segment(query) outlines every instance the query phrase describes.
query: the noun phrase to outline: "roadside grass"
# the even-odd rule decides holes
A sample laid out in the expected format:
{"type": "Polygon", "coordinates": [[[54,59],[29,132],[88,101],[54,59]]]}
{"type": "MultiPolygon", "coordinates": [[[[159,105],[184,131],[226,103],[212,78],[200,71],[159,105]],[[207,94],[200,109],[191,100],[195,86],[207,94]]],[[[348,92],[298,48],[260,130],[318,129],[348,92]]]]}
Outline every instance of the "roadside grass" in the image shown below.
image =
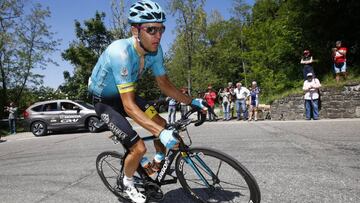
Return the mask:
{"type": "MultiPolygon", "coordinates": [[[[337,83],[333,74],[329,74],[325,75],[321,80],[320,78],[320,82],[322,86],[321,88],[332,88],[341,89],[346,85],[352,84],[355,83],[360,83],[360,73],[355,72],[348,75],[347,79],[345,81],[342,77],[339,82],[340,83],[337,83]]],[[[302,87],[303,83],[302,81],[299,81],[299,84],[296,84],[296,87],[283,92],[283,93],[278,94],[262,98],[259,99],[261,99],[261,103],[270,104],[275,100],[290,96],[291,95],[302,95],[303,93],[302,87]]]]}

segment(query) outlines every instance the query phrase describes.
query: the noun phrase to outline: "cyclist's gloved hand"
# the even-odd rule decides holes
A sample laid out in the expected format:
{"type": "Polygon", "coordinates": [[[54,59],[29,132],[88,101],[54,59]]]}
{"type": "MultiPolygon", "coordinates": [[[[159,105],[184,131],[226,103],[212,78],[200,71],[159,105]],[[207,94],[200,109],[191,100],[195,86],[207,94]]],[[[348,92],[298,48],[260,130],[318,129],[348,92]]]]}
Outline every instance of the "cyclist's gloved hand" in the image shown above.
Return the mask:
{"type": "Polygon", "coordinates": [[[198,110],[208,111],[207,110],[209,109],[206,107],[206,103],[203,99],[197,98],[196,98],[191,101],[191,105],[192,107],[197,109],[198,110]]]}
{"type": "Polygon", "coordinates": [[[166,148],[171,149],[178,143],[178,140],[173,136],[174,132],[174,130],[169,130],[165,129],[161,131],[159,136],[160,140],[165,146],[166,148]]]}

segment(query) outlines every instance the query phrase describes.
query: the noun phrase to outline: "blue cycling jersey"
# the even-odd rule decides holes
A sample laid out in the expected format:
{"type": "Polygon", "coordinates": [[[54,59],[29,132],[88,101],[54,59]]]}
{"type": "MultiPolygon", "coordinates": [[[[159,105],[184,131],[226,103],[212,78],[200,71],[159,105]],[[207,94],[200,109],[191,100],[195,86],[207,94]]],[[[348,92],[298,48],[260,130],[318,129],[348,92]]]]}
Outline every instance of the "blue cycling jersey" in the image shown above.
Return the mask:
{"type": "Polygon", "coordinates": [[[97,63],[94,68],[88,84],[89,92],[94,95],[100,97],[112,97],[121,93],[135,91],[135,87],[136,83],[141,76],[147,69],[151,69],[154,76],[161,76],[167,74],[163,65],[163,53],[160,45],[157,51],[158,52],[146,54],[144,60],[144,68],[140,70],[140,57],[135,48],[135,38],[131,37],[132,38],[117,40],[110,44],[104,52],[100,56],[97,63]]]}

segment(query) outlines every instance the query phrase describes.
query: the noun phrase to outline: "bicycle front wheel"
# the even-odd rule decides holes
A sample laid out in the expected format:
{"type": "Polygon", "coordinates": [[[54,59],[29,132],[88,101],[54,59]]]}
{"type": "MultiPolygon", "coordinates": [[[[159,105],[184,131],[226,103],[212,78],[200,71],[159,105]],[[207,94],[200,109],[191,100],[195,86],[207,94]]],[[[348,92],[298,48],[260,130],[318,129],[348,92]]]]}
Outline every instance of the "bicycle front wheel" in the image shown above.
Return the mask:
{"type": "Polygon", "coordinates": [[[255,179],[248,170],[237,161],[230,156],[222,152],[213,149],[203,148],[193,148],[189,150],[189,157],[184,154],[180,154],[176,160],[176,172],[180,183],[186,192],[192,196],[197,202],[226,202],[249,203],[259,203],[261,198],[259,187],[255,179]]]}

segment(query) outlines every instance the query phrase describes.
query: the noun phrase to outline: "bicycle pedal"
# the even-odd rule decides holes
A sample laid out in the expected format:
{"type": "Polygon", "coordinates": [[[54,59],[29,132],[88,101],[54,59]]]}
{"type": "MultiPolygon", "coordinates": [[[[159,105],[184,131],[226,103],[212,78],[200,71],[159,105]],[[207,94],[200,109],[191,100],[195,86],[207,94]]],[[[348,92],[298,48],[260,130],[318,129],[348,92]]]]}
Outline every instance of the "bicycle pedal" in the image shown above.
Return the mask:
{"type": "Polygon", "coordinates": [[[149,188],[146,192],[146,196],[148,201],[152,200],[153,201],[157,201],[155,202],[162,201],[164,198],[164,194],[160,188],[149,188]]]}

